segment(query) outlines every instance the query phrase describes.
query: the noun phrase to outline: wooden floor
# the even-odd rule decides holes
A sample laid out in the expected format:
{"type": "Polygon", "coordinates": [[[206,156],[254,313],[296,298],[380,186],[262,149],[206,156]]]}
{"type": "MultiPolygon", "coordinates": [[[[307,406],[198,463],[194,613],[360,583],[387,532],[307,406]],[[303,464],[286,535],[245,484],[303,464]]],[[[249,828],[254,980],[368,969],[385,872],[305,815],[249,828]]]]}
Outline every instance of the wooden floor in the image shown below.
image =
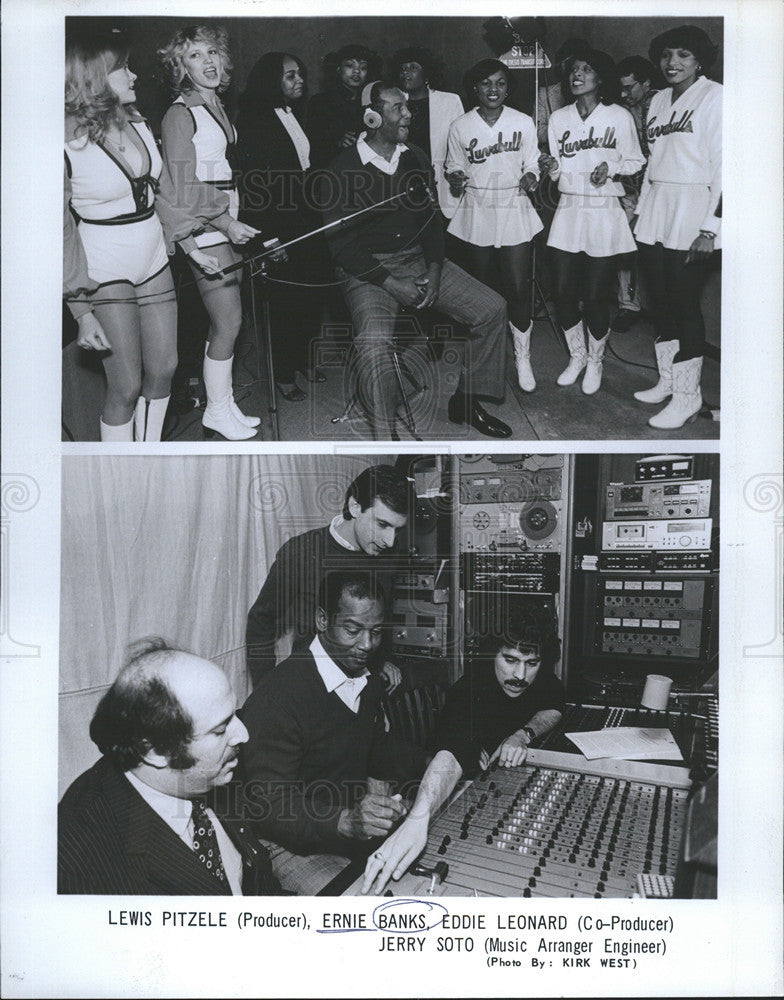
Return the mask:
{"type": "MultiPolygon", "coordinates": [[[[633,392],[652,385],[656,379],[652,329],[642,322],[625,334],[612,333],[606,351],[602,388],[593,397],[582,394],[579,381],[571,387],[559,388],[554,382],[568,361],[566,349],[545,319],[535,321],[531,354],[537,388],[532,394],[522,392],[517,385],[511,345],[508,341],[506,395],[503,404],[487,404],[487,409],[511,425],[515,441],[643,440],[687,440],[719,438],[720,423],[710,416],[719,409],[719,363],[707,357],[703,364],[702,391],[706,414],[679,430],[666,432],[649,427],[646,420],[662,406],[648,406],[635,402],[633,392]]],[[[343,413],[349,389],[343,351],[324,351],[321,366],[327,381],[320,384],[300,383],[309,396],[303,401],[291,404],[278,396],[279,437],[280,441],[339,440],[371,440],[369,424],[358,407],[345,421],[332,422],[343,413]]],[[[427,389],[411,396],[410,402],[419,437],[425,440],[490,440],[463,426],[449,423],[446,411],[447,401],[455,387],[462,351],[446,348],[438,361],[426,360],[418,353],[408,353],[412,368],[427,389]]],[[[257,440],[275,440],[265,367],[258,361],[254,334],[245,328],[238,340],[234,373],[235,397],[244,411],[262,417],[257,440]]],[[[202,439],[201,411],[196,409],[179,418],[168,439],[191,442],[202,439]]],[[[77,440],[96,440],[101,402],[96,402],[84,429],[77,428],[75,416],[71,421],[70,434],[77,440]]],[[[67,412],[68,395],[75,395],[79,409],[84,410],[89,393],[75,376],[69,391],[68,379],[64,379],[64,416],[67,412]]],[[[412,435],[400,420],[397,427],[401,440],[412,440],[412,435]]],[[[101,376],[93,372],[89,377],[100,380],[101,376]]]]}
{"type": "MultiPolygon", "coordinates": [[[[531,353],[537,388],[529,395],[518,388],[510,339],[508,346],[506,398],[502,404],[486,404],[488,409],[512,426],[514,440],[718,439],[720,423],[701,417],[679,431],[661,432],[649,427],[646,420],[662,406],[646,406],[633,399],[634,391],[648,387],[656,381],[652,330],[644,323],[625,334],[611,334],[606,354],[602,387],[595,396],[585,396],[580,389],[580,381],[568,388],[557,387],[556,378],[568,362],[568,354],[546,320],[535,322],[531,353]]],[[[320,366],[328,380],[322,384],[300,383],[309,396],[304,402],[290,403],[278,397],[278,419],[281,440],[370,440],[370,428],[362,412],[355,408],[348,420],[331,422],[343,413],[348,390],[346,369],[339,354],[333,363],[320,366]]],[[[462,425],[450,424],[446,414],[447,401],[455,387],[460,363],[460,353],[446,349],[438,362],[423,362],[418,351],[409,359],[416,376],[427,384],[426,391],[409,396],[418,435],[425,440],[489,440],[462,425]]],[[[705,358],[702,385],[703,398],[712,410],[719,409],[719,363],[705,358]]],[[[266,409],[250,409],[250,395],[244,408],[262,416],[265,436],[271,433],[272,426],[266,409]]],[[[413,438],[402,421],[398,421],[398,432],[402,440],[413,438]]]]}

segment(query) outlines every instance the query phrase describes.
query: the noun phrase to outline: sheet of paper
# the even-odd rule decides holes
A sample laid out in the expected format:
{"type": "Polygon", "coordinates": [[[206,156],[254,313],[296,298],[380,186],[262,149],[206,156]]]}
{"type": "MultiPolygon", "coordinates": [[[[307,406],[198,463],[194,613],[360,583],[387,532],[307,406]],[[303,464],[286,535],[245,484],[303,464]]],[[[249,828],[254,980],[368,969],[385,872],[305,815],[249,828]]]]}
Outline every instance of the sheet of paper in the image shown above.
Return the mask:
{"type": "MultiPolygon", "coordinates": [[[[4,997],[375,996],[648,996],[703,996],[782,995],[782,574],[784,495],[781,460],[782,284],[782,7],[771,0],[627,1],[537,0],[505,10],[487,0],[435,4],[264,0],[177,0],[165,5],[146,0],[6,0],[3,5],[2,450],[2,603],[0,607],[0,844],[0,994],[4,997]],[[197,897],[65,896],[56,895],[58,738],[66,712],[59,712],[61,579],[81,579],[81,564],[61,558],[61,506],[77,513],[101,503],[98,487],[77,496],[62,489],[62,467],[69,461],[96,467],[104,459],[149,461],[159,468],[202,463],[202,455],[324,455],[540,451],[583,455],[654,451],[721,456],[721,676],[721,755],[717,899],[640,900],[472,898],[413,901],[402,898],[227,897],[218,905],[197,897]],[[263,52],[279,48],[309,58],[311,93],[320,88],[321,56],[346,41],[370,45],[388,59],[397,46],[419,43],[435,48],[457,82],[472,60],[494,54],[484,35],[484,20],[522,9],[551,52],[567,34],[583,35],[602,49],[606,19],[623,22],[611,55],[620,58],[636,36],[635,54],[645,55],[649,38],[671,24],[723,17],[725,170],[724,174],[721,437],[707,440],[646,432],[644,440],[628,439],[607,389],[587,398],[577,386],[557,390],[541,366],[547,354],[566,351],[540,319],[533,341],[537,394],[523,397],[516,386],[510,343],[507,391],[525,407],[547,405],[548,393],[571,393],[575,405],[603,414],[608,439],[567,438],[554,420],[543,439],[371,442],[364,440],[228,443],[107,444],[63,441],[61,365],[63,46],[65,18],[92,17],[106,30],[133,22],[142,109],[158,90],[168,99],[154,50],[178,26],[225,20],[245,69],[263,52]],[[244,19],[291,18],[291,28],[250,32],[244,19]],[[380,930],[388,904],[395,904],[411,930],[380,930]],[[444,29],[442,15],[462,17],[458,31],[444,29]],[[636,30],[636,18],[646,18],[646,34],[636,30]]],[[[137,635],[214,625],[214,641],[202,651],[241,655],[226,624],[232,610],[212,602],[214,572],[194,581],[191,558],[182,560],[182,589],[201,598],[179,619],[165,594],[154,627],[139,615],[139,600],[115,604],[110,576],[97,602],[78,605],[86,665],[115,662],[121,650],[109,647],[90,660],[92,622],[105,619],[137,635]]],[[[131,581],[122,547],[150,544],[131,530],[107,541],[119,578],[127,577],[139,594],[159,583],[155,573],[131,581]]],[[[259,553],[250,547],[226,574],[261,572],[259,553]]],[[[631,333],[610,338],[605,365],[620,366],[631,333]]],[[[62,738],[86,742],[88,718],[62,738]]],[[[571,524],[570,501],[565,495],[558,517],[571,524]]],[[[223,508],[215,507],[216,533],[226,531],[223,508]]],[[[161,505],[161,485],[148,495],[147,506],[161,505]]],[[[184,504],[200,503],[196,489],[184,504]]]]}
{"type": "Polygon", "coordinates": [[[635,760],[684,760],[674,738],[669,730],[637,727],[618,727],[595,731],[565,734],[589,760],[607,757],[635,760]]]}

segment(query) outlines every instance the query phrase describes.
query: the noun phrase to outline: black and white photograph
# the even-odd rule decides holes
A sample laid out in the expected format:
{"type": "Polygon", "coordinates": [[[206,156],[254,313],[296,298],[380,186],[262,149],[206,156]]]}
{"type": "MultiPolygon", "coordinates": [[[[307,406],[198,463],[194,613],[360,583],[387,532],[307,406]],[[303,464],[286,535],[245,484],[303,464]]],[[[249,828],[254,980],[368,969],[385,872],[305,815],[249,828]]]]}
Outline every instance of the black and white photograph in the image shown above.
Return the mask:
{"type": "Polygon", "coordinates": [[[64,441],[332,440],[518,440],[718,439],[720,414],[723,18],[717,17],[412,17],[194,19],[72,16],[66,19],[63,389],[64,441]]]}
{"type": "Polygon", "coordinates": [[[211,895],[239,893],[243,835],[257,844],[245,865],[251,894],[457,896],[715,898],[717,874],[719,687],[719,460],[710,453],[684,456],[523,454],[401,456],[395,463],[364,456],[69,457],[63,460],[61,722],[58,888],[61,893],[211,895]]]}
{"type": "Polygon", "coordinates": [[[208,0],[5,0],[2,37],[2,464],[0,510],[0,990],[2,997],[467,997],[784,996],[784,590],[784,59],[784,7],[772,0],[534,0],[507,11],[483,0],[433,4],[208,0]]]}

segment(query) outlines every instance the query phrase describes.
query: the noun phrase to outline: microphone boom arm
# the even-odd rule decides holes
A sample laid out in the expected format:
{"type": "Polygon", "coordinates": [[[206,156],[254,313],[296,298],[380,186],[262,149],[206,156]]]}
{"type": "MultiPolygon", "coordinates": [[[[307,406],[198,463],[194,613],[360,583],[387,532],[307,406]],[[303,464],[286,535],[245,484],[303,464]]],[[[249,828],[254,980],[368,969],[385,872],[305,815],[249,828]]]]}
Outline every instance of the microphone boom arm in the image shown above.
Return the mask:
{"type": "Polygon", "coordinates": [[[300,242],[339,226],[344,226],[356,218],[385,205],[399,200],[407,196],[410,191],[406,190],[379,202],[337,219],[318,228],[294,238],[283,244],[278,244],[258,254],[221,269],[224,274],[238,270],[247,264],[252,264],[267,257],[275,255],[300,242]]]}

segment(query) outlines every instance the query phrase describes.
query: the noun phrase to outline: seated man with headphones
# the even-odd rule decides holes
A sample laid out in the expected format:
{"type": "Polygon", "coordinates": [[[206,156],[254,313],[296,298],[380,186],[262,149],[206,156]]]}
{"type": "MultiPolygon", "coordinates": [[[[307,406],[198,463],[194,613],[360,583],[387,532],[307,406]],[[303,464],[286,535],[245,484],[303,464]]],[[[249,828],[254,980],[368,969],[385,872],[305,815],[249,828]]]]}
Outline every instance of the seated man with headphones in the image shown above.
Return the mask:
{"type": "Polygon", "coordinates": [[[363,89],[364,123],[367,129],[355,146],[341,151],[329,166],[322,195],[326,223],[361,212],[359,216],[327,232],[328,241],[354,325],[360,395],[369,412],[375,439],[396,438],[395,424],[399,390],[395,376],[392,350],[395,322],[400,306],[417,310],[432,307],[470,328],[458,385],[447,406],[450,422],[465,424],[484,435],[500,439],[512,436],[510,427],[484,409],[478,398],[503,399],[507,324],[505,300],[444,257],[443,233],[432,189],[432,168],[423,150],[406,144],[411,116],[404,93],[397,87],[376,81],[363,89]]]}

